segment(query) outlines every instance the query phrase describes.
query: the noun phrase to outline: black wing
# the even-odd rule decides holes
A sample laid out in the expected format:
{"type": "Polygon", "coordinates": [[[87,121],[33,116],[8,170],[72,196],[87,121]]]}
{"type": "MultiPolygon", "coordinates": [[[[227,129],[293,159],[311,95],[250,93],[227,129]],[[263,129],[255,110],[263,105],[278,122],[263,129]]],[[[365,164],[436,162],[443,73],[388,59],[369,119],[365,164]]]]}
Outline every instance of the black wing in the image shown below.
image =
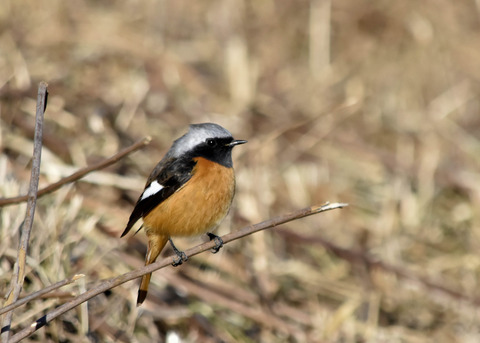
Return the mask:
{"type": "Polygon", "coordinates": [[[167,158],[163,158],[157,165],[152,172],[146,184],[144,191],[149,187],[152,182],[157,181],[163,188],[152,195],[142,199],[143,193],[140,196],[130,217],[126,227],[121,237],[125,236],[139,219],[145,216],[158,205],[174,193],[186,183],[191,178],[194,165],[197,163],[191,159],[187,161],[182,161],[181,159],[167,158]]]}

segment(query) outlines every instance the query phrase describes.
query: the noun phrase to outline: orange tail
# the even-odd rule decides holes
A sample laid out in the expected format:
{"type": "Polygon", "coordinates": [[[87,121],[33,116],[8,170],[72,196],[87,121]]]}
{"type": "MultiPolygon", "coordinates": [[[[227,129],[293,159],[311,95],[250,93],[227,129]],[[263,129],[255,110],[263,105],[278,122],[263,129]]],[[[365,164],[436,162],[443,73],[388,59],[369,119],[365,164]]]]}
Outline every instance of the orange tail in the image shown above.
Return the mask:
{"type": "MultiPolygon", "coordinates": [[[[168,237],[156,235],[148,235],[147,231],[148,239],[149,239],[147,253],[145,262],[145,266],[155,262],[156,259],[168,241],[168,237]]],[[[152,273],[150,273],[143,276],[141,282],[138,293],[137,302],[137,306],[140,306],[146,298],[151,277],[152,273]]]]}

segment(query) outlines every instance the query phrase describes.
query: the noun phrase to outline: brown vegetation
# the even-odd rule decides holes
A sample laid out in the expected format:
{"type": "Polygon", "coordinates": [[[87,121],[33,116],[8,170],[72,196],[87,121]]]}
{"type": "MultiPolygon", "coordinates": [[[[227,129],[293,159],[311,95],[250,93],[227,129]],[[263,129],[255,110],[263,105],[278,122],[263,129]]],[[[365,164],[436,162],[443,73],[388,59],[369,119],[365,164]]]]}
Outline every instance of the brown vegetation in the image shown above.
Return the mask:
{"type": "MultiPolygon", "coordinates": [[[[119,286],[62,315],[27,339],[33,342],[160,342],[176,334],[187,342],[475,342],[480,336],[479,295],[480,255],[480,103],[478,98],[480,71],[480,6],[478,1],[381,1],[377,0],[223,1],[48,1],[4,0],[0,6],[0,198],[27,194],[30,173],[37,85],[42,79],[49,83],[49,102],[45,116],[40,188],[107,158],[144,137],[153,136],[151,144],[115,164],[38,199],[28,254],[24,296],[79,273],[85,277],[14,310],[12,329],[16,333],[56,307],[104,280],[143,266],[146,239],[142,233],[123,239],[118,238],[149,173],[174,140],[192,123],[215,121],[230,130],[236,138],[250,141],[233,153],[237,179],[237,193],[231,213],[219,230],[220,234],[299,208],[328,201],[348,202],[350,207],[299,220],[228,244],[219,254],[202,253],[179,268],[168,267],[154,273],[148,298],[142,307],[135,306],[138,281],[119,286]]],[[[26,203],[0,207],[0,294],[5,297],[10,285],[26,203]]],[[[186,249],[202,240],[178,240],[178,247],[186,249]]]]}

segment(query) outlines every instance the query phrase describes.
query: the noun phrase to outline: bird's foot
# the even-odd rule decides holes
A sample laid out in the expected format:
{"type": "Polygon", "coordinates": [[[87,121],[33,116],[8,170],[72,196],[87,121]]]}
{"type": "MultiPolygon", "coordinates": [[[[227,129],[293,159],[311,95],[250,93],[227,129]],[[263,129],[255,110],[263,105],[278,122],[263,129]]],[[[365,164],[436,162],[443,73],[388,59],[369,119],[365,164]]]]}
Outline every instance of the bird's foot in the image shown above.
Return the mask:
{"type": "Polygon", "coordinates": [[[172,265],[175,267],[180,265],[187,261],[188,259],[187,255],[182,251],[178,250],[171,239],[169,239],[171,245],[176,255],[173,259],[173,261],[172,265]]]}
{"type": "Polygon", "coordinates": [[[187,255],[182,251],[175,251],[176,255],[173,260],[172,266],[174,266],[175,267],[180,265],[187,261],[188,259],[187,255]]]}
{"type": "Polygon", "coordinates": [[[223,247],[223,240],[218,236],[212,233],[210,233],[208,232],[207,234],[210,240],[214,240],[215,244],[215,245],[211,250],[212,253],[215,254],[223,247]]]}

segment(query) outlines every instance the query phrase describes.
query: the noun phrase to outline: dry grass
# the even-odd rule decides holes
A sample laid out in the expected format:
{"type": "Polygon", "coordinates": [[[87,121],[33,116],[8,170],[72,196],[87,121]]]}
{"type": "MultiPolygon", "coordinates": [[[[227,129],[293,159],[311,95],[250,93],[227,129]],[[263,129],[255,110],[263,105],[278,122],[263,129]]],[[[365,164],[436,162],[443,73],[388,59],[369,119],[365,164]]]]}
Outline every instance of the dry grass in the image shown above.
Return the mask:
{"type": "MultiPolygon", "coordinates": [[[[0,197],[27,193],[37,85],[40,80],[48,81],[50,96],[46,117],[40,186],[49,184],[79,168],[109,156],[148,134],[155,138],[150,146],[107,169],[39,200],[31,239],[25,295],[77,273],[87,274],[85,280],[14,311],[13,331],[26,326],[43,314],[96,282],[142,266],[145,238],[142,234],[126,239],[118,239],[147,175],[175,138],[186,130],[188,123],[214,121],[228,128],[237,138],[250,140],[233,153],[237,176],[237,195],[232,212],[219,231],[223,232],[301,207],[330,200],[350,203],[351,207],[285,225],[281,230],[257,234],[226,247],[219,255],[203,254],[178,269],[168,268],[154,274],[148,300],[140,309],[135,307],[137,283],[128,283],[59,318],[28,339],[45,342],[163,342],[177,334],[186,342],[477,342],[480,337],[478,308],[480,264],[480,86],[480,2],[345,0],[286,1],[128,1],[120,2],[3,0],[0,11],[0,197]],[[406,273],[407,278],[352,255],[343,255],[328,244],[364,254],[406,273]],[[453,295],[435,286],[457,291],[453,295]]],[[[7,291],[16,254],[19,226],[25,214],[25,204],[0,208],[0,294],[7,291]]],[[[184,249],[199,240],[178,241],[184,249]]]]}

